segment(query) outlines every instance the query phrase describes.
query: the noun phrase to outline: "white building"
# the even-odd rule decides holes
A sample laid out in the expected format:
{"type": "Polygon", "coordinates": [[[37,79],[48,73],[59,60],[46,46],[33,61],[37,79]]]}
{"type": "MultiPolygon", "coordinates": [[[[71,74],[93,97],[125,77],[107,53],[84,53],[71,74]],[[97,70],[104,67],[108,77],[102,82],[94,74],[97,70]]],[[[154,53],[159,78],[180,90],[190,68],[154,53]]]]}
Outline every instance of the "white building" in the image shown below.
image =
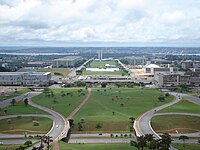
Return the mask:
{"type": "Polygon", "coordinates": [[[51,74],[50,72],[0,72],[0,85],[22,85],[26,86],[33,85],[48,85],[50,84],[51,74]]]}

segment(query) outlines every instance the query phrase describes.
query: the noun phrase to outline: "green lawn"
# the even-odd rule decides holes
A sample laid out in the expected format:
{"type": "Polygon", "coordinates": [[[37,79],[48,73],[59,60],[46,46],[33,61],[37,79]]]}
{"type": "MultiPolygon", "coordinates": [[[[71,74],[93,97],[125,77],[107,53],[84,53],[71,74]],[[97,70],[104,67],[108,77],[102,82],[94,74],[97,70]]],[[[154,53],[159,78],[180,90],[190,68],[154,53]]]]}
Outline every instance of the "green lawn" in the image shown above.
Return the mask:
{"type": "MultiPolygon", "coordinates": [[[[119,71],[111,72],[92,72],[84,70],[83,73],[83,75],[99,75],[114,76],[123,76],[121,75],[126,76],[128,76],[128,74],[121,69],[119,71]]],[[[112,65],[118,67],[116,62],[115,61],[111,61],[95,62],[94,61],[92,62],[86,67],[91,68],[105,68],[106,63],[107,64],[112,65]]]]}
{"type": "Polygon", "coordinates": [[[87,90],[83,89],[82,93],[86,95],[80,95],[80,92],[77,91],[80,89],[54,89],[50,91],[53,91],[54,96],[50,95],[49,97],[47,93],[43,93],[39,95],[32,98],[32,101],[40,105],[47,107],[56,111],[60,113],[66,117],[77,107],[86,96],[87,94],[87,90]],[[62,95],[65,94],[65,96],[62,95]],[[69,95],[66,94],[68,93],[69,95]]]}
{"type": "Polygon", "coordinates": [[[176,104],[175,104],[160,111],[157,113],[163,112],[161,113],[165,112],[163,113],[168,112],[174,112],[189,113],[193,113],[200,114],[200,106],[196,104],[186,100],[181,100],[181,101],[176,104]]]}
{"type": "Polygon", "coordinates": [[[68,144],[63,142],[59,142],[60,148],[60,150],[81,150],[79,149],[84,150],[136,150],[138,149],[132,146],[129,145],[131,144],[68,144]]]}
{"type": "Polygon", "coordinates": [[[93,132],[97,131],[116,132],[125,132],[129,131],[129,127],[130,123],[129,118],[132,117],[136,118],[143,113],[157,106],[162,105],[168,102],[173,99],[172,95],[166,98],[165,102],[159,102],[157,99],[159,95],[164,94],[159,91],[155,89],[148,89],[134,88],[130,89],[126,88],[117,88],[109,89],[107,88],[105,92],[104,89],[93,89],[92,91],[92,95],[90,99],[81,109],[74,117],[75,123],[74,131],[78,131],[77,124],[81,118],[84,118],[85,122],[83,125],[83,131],[87,132],[88,130],[93,132]],[[96,129],[96,125],[99,123],[103,128],[96,129]],[[114,111],[114,116],[113,114],[114,111]]]}
{"type": "Polygon", "coordinates": [[[185,147],[184,144],[174,143],[171,145],[179,150],[199,150],[200,148],[200,144],[185,144],[185,147]]]}
{"type": "Polygon", "coordinates": [[[27,88],[17,88],[17,92],[13,92],[9,94],[11,95],[5,96],[0,96],[0,102],[5,100],[8,99],[16,97],[25,93],[29,92],[31,91],[27,88]]]}
{"type": "Polygon", "coordinates": [[[121,69],[119,71],[111,72],[92,72],[84,70],[83,73],[83,75],[96,75],[109,76],[123,76],[121,75],[126,76],[128,76],[128,74],[121,69]]]}
{"type": "Polygon", "coordinates": [[[116,62],[114,61],[108,61],[96,62],[94,61],[90,63],[87,67],[92,68],[104,68],[106,64],[112,65],[116,65],[116,62]]]}
{"type": "Polygon", "coordinates": [[[178,132],[179,133],[191,133],[200,131],[200,117],[184,115],[165,115],[163,116],[157,116],[153,117],[151,121],[152,127],[156,132],[161,133],[176,133],[176,129],[178,132]]]}
{"type": "Polygon", "coordinates": [[[26,106],[25,107],[24,102],[20,101],[21,102],[17,102],[14,106],[10,105],[2,109],[0,109],[0,116],[4,115],[8,115],[21,114],[46,114],[48,113],[44,111],[34,107],[30,105],[26,106]],[[5,110],[7,110],[6,114],[5,111],[5,110]]]}
{"type": "Polygon", "coordinates": [[[52,120],[48,118],[38,117],[25,117],[19,118],[15,117],[17,118],[10,118],[11,122],[9,124],[8,120],[10,119],[6,119],[0,120],[0,133],[17,134],[26,134],[24,133],[31,134],[44,134],[48,132],[51,129],[53,122],[52,120]],[[37,121],[39,122],[39,126],[35,126],[33,125],[33,121],[37,121]]]}
{"type": "Polygon", "coordinates": [[[43,68],[36,70],[39,72],[51,72],[53,76],[54,75],[56,74],[54,73],[59,73],[64,76],[66,76],[71,72],[70,69],[66,68],[43,68]]]}
{"type": "Polygon", "coordinates": [[[0,145],[0,150],[16,150],[17,147],[18,149],[20,145],[0,145]]]}

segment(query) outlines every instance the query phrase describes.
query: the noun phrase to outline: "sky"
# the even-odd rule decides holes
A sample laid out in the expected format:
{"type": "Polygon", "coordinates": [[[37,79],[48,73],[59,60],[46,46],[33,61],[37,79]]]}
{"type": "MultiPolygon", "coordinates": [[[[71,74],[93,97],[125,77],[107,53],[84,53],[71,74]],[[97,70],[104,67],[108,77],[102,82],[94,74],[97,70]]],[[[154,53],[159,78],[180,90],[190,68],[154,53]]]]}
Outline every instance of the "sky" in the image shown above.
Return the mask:
{"type": "Polygon", "coordinates": [[[0,0],[0,46],[7,46],[17,45],[26,46],[99,46],[97,45],[106,46],[156,46],[200,46],[200,0],[0,0]]]}

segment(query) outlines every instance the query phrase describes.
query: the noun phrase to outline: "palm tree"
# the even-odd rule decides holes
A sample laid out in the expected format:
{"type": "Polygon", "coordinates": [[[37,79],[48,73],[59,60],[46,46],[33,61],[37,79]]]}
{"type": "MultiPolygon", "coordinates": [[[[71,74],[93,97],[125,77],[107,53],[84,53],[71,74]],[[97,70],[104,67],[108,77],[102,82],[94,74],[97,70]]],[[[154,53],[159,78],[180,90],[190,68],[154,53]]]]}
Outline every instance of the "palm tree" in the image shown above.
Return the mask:
{"type": "Polygon", "coordinates": [[[135,119],[134,117],[130,117],[129,119],[131,120],[131,123],[134,123],[135,119]]]}
{"type": "Polygon", "coordinates": [[[30,101],[26,98],[24,101],[25,106],[27,106],[29,102],[30,101]]]}
{"type": "Polygon", "coordinates": [[[145,137],[144,138],[146,139],[147,145],[149,148],[150,149],[157,147],[155,146],[155,142],[153,134],[145,134],[145,137]]]}
{"type": "Polygon", "coordinates": [[[179,140],[182,140],[184,144],[183,143],[183,147],[185,147],[185,141],[189,139],[189,137],[184,135],[181,135],[179,138],[179,140]]]}
{"type": "Polygon", "coordinates": [[[13,98],[12,101],[10,103],[14,106],[16,102],[15,98],[14,100],[13,98]]]}
{"type": "Polygon", "coordinates": [[[141,148],[143,150],[144,148],[145,147],[146,147],[147,142],[144,136],[139,136],[141,137],[137,137],[138,144],[139,148],[141,148]]]}
{"type": "Polygon", "coordinates": [[[165,149],[168,150],[170,147],[170,145],[173,140],[172,140],[170,135],[167,133],[163,133],[165,134],[161,135],[161,138],[160,143],[161,149],[165,149]]]}

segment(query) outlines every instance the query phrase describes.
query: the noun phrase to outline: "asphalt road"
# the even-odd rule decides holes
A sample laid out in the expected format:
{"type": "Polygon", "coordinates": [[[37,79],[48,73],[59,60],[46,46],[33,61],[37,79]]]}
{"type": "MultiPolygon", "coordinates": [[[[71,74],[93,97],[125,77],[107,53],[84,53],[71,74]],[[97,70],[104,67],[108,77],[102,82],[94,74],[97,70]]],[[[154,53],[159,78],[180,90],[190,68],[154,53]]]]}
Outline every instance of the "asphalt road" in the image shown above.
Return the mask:
{"type": "MultiPolygon", "coordinates": [[[[171,102],[158,107],[147,112],[138,117],[134,123],[134,127],[137,136],[141,136],[147,134],[153,134],[156,139],[160,139],[160,137],[152,128],[150,122],[151,118],[156,115],[167,115],[165,114],[185,115],[200,116],[199,114],[183,113],[167,113],[155,114],[156,112],[161,110],[165,108],[175,104],[181,100],[183,98],[188,100],[199,105],[200,105],[200,99],[196,97],[185,94],[173,92],[169,92],[170,94],[175,96],[175,100],[174,100],[171,102]]],[[[195,139],[190,139],[185,142],[192,143],[197,143],[197,140],[195,139]]],[[[181,141],[176,138],[174,138],[174,142],[182,143],[181,142],[183,141],[181,141]]],[[[199,131],[198,133],[194,133],[192,137],[194,137],[194,134],[197,137],[199,137],[199,131]]],[[[180,136],[180,134],[178,134],[175,136],[180,136]]],[[[190,135],[187,136],[190,137],[190,135]]],[[[172,148],[170,149],[175,149],[173,148],[172,148]]]]}
{"type": "MultiPolygon", "coordinates": [[[[42,92],[28,92],[19,96],[15,97],[14,98],[17,102],[25,99],[26,98],[30,99],[35,96],[40,94],[42,92]]],[[[0,108],[3,108],[9,105],[12,105],[10,104],[13,98],[12,98],[5,100],[1,102],[0,103],[0,108]]]]}

